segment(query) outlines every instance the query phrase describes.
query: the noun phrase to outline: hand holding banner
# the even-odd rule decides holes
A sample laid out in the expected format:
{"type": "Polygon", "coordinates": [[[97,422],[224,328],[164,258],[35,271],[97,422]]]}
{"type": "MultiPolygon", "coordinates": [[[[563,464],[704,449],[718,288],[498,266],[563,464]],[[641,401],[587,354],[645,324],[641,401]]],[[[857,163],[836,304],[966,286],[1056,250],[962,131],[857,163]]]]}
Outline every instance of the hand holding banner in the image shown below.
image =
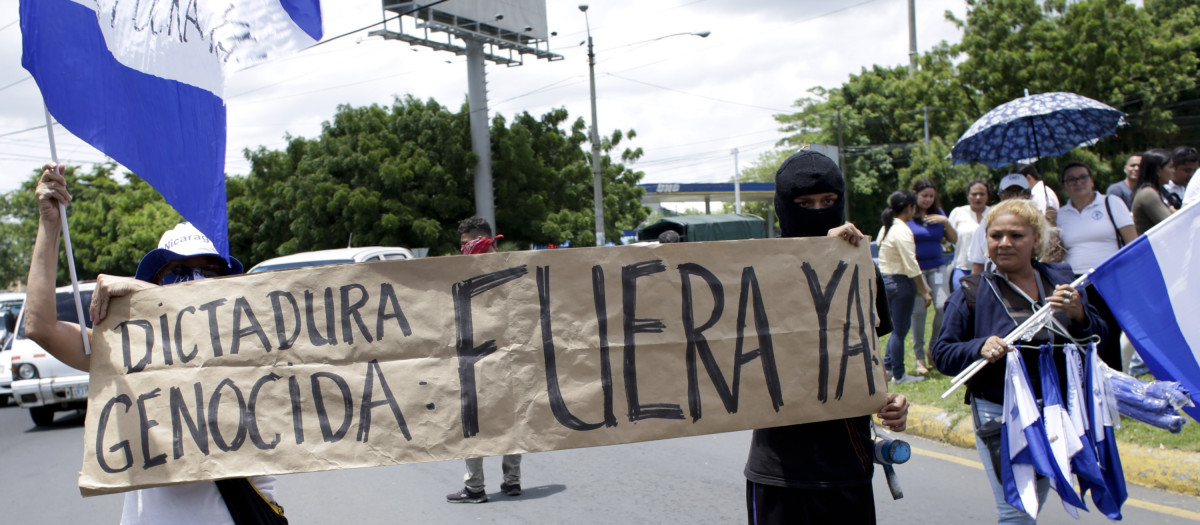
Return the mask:
{"type": "Polygon", "coordinates": [[[327,470],[616,444],[850,417],[873,413],[886,403],[886,384],[874,337],[875,273],[866,246],[855,248],[835,237],[522,252],[311,268],[191,282],[141,292],[112,302],[108,319],[96,327],[81,487],[85,495],[237,476],[327,470]]]}

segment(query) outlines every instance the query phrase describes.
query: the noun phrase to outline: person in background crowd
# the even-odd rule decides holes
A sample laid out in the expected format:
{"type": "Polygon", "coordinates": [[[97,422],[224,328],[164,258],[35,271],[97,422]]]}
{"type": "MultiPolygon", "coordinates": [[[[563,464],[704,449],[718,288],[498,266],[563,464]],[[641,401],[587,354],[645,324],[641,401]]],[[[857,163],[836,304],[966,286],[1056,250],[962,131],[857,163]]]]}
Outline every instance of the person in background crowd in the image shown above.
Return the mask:
{"type": "MultiPolygon", "coordinates": [[[[1067,205],[1061,208],[1058,216],[1060,236],[1067,250],[1066,259],[1076,277],[1083,275],[1115,253],[1125,244],[1132,241],[1136,236],[1132,216],[1118,196],[1103,196],[1094,190],[1094,181],[1090,168],[1083,163],[1073,162],[1066,165],[1060,175],[1069,198],[1067,205]]],[[[1119,326],[1116,319],[1104,300],[1089,282],[1086,290],[1092,304],[1109,328],[1109,336],[1097,346],[1102,360],[1115,370],[1122,370],[1122,357],[1119,326]]]]}
{"type": "MultiPolygon", "coordinates": [[[[750,525],[777,525],[872,524],[876,522],[872,480],[872,423],[869,415],[850,418],[754,430],[745,470],[747,518],[750,525]]],[[[783,237],[839,237],[856,246],[864,236],[854,225],[844,221],[845,182],[835,163],[825,155],[803,149],[785,160],[777,171],[775,204],[783,237]]],[[[878,414],[883,425],[894,432],[905,431],[908,406],[905,396],[889,392],[887,403],[878,414]]],[[[877,337],[890,332],[887,298],[881,292],[875,296],[875,307],[881,318],[875,330],[877,337]]],[[[802,371],[780,370],[780,373],[798,373],[802,371]]],[[[876,281],[881,281],[877,270],[876,281]]]]}
{"type": "Polygon", "coordinates": [[[976,179],[969,183],[967,189],[967,205],[959,206],[950,212],[949,221],[957,233],[957,239],[955,245],[955,255],[952,265],[952,271],[949,281],[951,293],[958,288],[960,279],[971,273],[971,264],[967,257],[969,249],[977,231],[978,227],[989,207],[990,193],[987,181],[983,179],[976,179]]]}
{"type": "Polygon", "coordinates": [[[1124,179],[1110,185],[1106,190],[1106,195],[1114,195],[1124,200],[1127,208],[1132,207],[1132,195],[1137,183],[1137,175],[1141,160],[1141,155],[1130,155],[1126,161],[1123,170],[1125,174],[1124,179]]]}
{"type": "MultiPolygon", "coordinates": [[[[934,312],[931,331],[934,336],[940,331],[944,304],[948,295],[944,272],[945,261],[942,248],[942,241],[957,242],[957,232],[946,216],[937,193],[937,187],[930,178],[922,178],[914,181],[912,189],[917,198],[916,210],[912,218],[906,222],[914,237],[916,256],[926,288],[931,293],[934,312]]],[[[913,347],[915,359],[915,373],[920,376],[928,373],[925,355],[925,325],[928,309],[922,298],[915,298],[912,320],[913,347]]]]}
{"type": "Polygon", "coordinates": [[[1187,205],[1200,200],[1200,182],[1197,182],[1200,178],[1193,177],[1187,186],[1184,198],[1184,204],[1187,205]]]}
{"type": "MultiPolygon", "coordinates": [[[[460,236],[462,254],[467,255],[496,252],[495,244],[503,235],[492,236],[492,228],[484,218],[476,216],[461,221],[458,228],[460,236]]],[[[467,471],[464,477],[464,489],[446,496],[447,502],[454,503],[483,503],[489,501],[485,488],[482,457],[465,459],[467,471]]],[[[501,465],[504,480],[500,486],[500,491],[509,496],[514,497],[522,494],[520,483],[522,454],[510,454],[503,456],[501,465]]]]}
{"type": "Polygon", "coordinates": [[[891,312],[893,331],[888,341],[884,358],[884,366],[890,373],[893,380],[899,384],[923,381],[925,377],[908,375],[904,365],[905,338],[910,327],[914,303],[920,298],[920,305],[927,309],[933,299],[925,285],[916,255],[915,240],[907,224],[917,209],[917,198],[911,191],[901,190],[890,194],[888,201],[888,206],[881,214],[882,227],[879,233],[879,245],[878,262],[882,274],[891,312]]]}
{"type": "Polygon", "coordinates": [[[1143,154],[1138,176],[1138,185],[1134,193],[1133,204],[1131,210],[1137,235],[1141,235],[1176,211],[1170,204],[1163,186],[1172,179],[1171,171],[1167,168],[1169,161],[1167,157],[1156,151],[1152,150],[1143,154]]]}
{"type": "MultiPolygon", "coordinates": [[[[62,217],[59,213],[59,203],[68,204],[72,201],[61,166],[52,163],[45,165],[35,192],[39,221],[28,274],[24,323],[27,336],[64,364],[85,372],[90,370],[90,355],[85,353],[80,332],[91,330],[74,322],[58,321],[55,287],[62,217]]],[[[189,223],[184,222],[162,234],[158,248],[147,253],[140,261],[134,278],[98,275],[90,307],[90,318],[97,324],[107,316],[109,300],[141,290],[188,281],[242,273],[244,267],[237,259],[221,257],[209,239],[189,223]]],[[[263,505],[269,504],[282,517],[282,508],[274,503],[276,478],[270,475],[213,482],[198,482],[134,490],[125,493],[121,525],[181,524],[186,525],[231,525],[235,523],[232,512],[243,508],[225,496],[225,490],[235,490],[230,496],[245,496],[247,491],[258,494],[263,505]]]]}
{"type": "Polygon", "coordinates": [[[1030,198],[1040,212],[1045,215],[1051,226],[1056,224],[1057,213],[1060,207],[1060,203],[1056,192],[1048,188],[1035,166],[1031,164],[1021,164],[1016,167],[1015,172],[1024,175],[1029,186],[1030,198]]]}
{"type": "MultiPolygon", "coordinates": [[[[1002,339],[1043,305],[1052,305],[1054,318],[1067,329],[1071,337],[1081,340],[1093,335],[1106,338],[1106,326],[1089,302],[1087,293],[1074,290],[1069,284],[1074,278],[1068,265],[1038,262],[1035,258],[1046,245],[1048,222],[1030,201],[1015,199],[999,203],[990,210],[983,226],[987,238],[989,263],[984,272],[966,277],[947,303],[943,332],[930,351],[939,370],[948,375],[957,375],[981,357],[989,363],[966,384],[966,396],[974,419],[977,449],[992,490],[999,523],[1036,523],[1034,519],[1007,503],[999,472],[1002,438],[1001,425],[1005,389],[1006,353],[1020,351],[1030,378],[1039,378],[1038,345],[1045,343],[1060,344],[1068,341],[1064,337],[1045,329],[1035,333],[1029,347],[1024,345],[1019,349],[1010,346],[1002,339]]],[[[1060,385],[1065,388],[1065,355],[1056,349],[1054,356],[1060,375],[1060,385]]],[[[1040,506],[1045,500],[1049,487],[1047,478],[1039,478],[1036,487],[1040,506]]],[[[1041,383],[1035,380],[1030,382],[1035,399],[1042,400],[1041,383]]]]}
{"type": "Polygon", "coordinates": [[[673,230],[666,230],[659,234],[658,239],[658,243],[677,243],[682,241],[679,234],[673,230]]]}
{"type": "MultiPolygon", "coordinates": [[[[1030,199],[1028,179],[1023,175],[1011,172],[1000,180],[998,196],[1001,202],[1014,199],[1030,199]]],[[[987,260],[986,236],[976,235],[968,248],[967,259],[971,266],[971,273],[976,274],[981,273],[987,260]]]]}
{"type": "Polygon", "coordinates": [[[1195,172],[1200,164],[1200,155],[1195,148],[1188,146],[1181,146],[1172,150],[1168,168],[1171,173],[1171,179],[1164,184],[1164,189],[1169,193],[1167,197],[1171,205],[1177,209],[1182,207],[1187,187],[1195,172]]]}

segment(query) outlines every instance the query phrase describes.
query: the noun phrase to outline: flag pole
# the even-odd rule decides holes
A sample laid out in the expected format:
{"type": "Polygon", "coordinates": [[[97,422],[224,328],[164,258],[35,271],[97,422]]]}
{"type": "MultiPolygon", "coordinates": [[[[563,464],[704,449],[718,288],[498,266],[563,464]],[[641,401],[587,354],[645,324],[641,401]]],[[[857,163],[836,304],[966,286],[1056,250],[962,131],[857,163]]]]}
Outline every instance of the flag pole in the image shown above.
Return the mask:
{"type": "MultiPolygon", "coordinates": [[[[62,231],[63,235],[77,316],[81,330],[81,335],[85,354],[90,355],[91,351],[87,328],[84,321],[83,309],[70,237],[65,204],[59,200],[58,204],[62,231]]],[[[56,170],[58,161],[52,120],[48,108],[44,105],[46,125],[48,135],[52,161],[56,164],[56,170]]]]}
{"type": "MultiPolygon", "coordinates": [[[[1020,325],[1004,337],[1006,345],[1011,346],[1029,334],[1037,331],[1052,320],[1052,307],[1049,303],[1040,308],[1020,325]]],[[[981,357],[952,379],[951,387],[941,395],[942,400],[946,398],[984,368],[988,363],[986,359],[981,357]]],[[[1080,276],[1069,285],[1076,289],[1086,286],[1091,270],[1080,276]]]]}

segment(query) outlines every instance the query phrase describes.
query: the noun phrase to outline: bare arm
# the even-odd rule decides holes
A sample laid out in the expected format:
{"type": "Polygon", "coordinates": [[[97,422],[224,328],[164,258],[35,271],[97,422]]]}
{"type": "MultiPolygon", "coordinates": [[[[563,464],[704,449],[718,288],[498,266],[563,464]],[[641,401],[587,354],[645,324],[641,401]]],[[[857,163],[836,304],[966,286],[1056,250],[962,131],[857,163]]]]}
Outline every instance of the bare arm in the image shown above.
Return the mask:
{"type": "Polygon", "coordinates": [[[1137,236],[1135,226],[1129,225],[1119,229],[1120,234],[1126,245],[1134,241],[1137,236]]]}
{"type": "Polygon", "coordinates": [[[27,280],[27,293],[25,307],[25,330],[30,339],[68,366],[85,371],[90,369],[90,357],[84,351],[79,324],[57,321],[55,296],[55,280],[57,269],[57,254],[62,218],[57,204],[70,202],[72,196],[67,192],[61,165],[46,164],[36,190],[39,218],[38,228],[32,253],[30,269],[27,280]]]}
{"type": "MultiPolygon", "coordinates": [[[[87,329],[76,323],[59,321],[57,317],[55,293],[58,245],[62,218],[57,204],[70,202],[71,196],[67,190],[61,167],[47,163],[37,187],[36,194],[39,212],[39,222],[28,275],[25,314],[25,327],[28,337],[65,364],[82,371],[90,371],[90,356],[85,353],[80,331],[87,329]]],[[[155,285],[130,278],[99,275],[90,310],[93,322],[98,322],[106,316],[109,298],[125,295],[155,285]]]]}

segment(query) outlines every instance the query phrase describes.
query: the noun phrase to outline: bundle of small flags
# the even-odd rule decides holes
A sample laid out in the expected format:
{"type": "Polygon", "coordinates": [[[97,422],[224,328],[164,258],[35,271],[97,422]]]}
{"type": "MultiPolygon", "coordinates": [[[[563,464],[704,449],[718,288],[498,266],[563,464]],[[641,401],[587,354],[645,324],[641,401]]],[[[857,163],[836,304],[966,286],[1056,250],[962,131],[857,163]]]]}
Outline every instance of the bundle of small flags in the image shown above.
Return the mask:
{"type": "Polygon", "coordinates": [[[1186,422],[1186,418],[1182,417],[1179,412],[1182,407],[1193,406],[1189,393],[1178,381],[1159,381],[1145,382],[1105,366],[1105,375],[1112,386],[1120,414],[1153,426],[1168,430],[1173,433],[1179,433],[1186,422]]]}
{"type": "Polygon", "coordinates": [[[1036,485],[1037,475],[1048,478],[1069,514],[1078,518],[1077,509],[1087,510],[1083,497],[1090,491],[1092,500],[1099,510],[1112,520],[1121,520],[1120,510],[1127,496],[1123,473],[1112,427],[1118,419],[1113,410],[1113,394],[1093,345],[1083,353],[1073,344],[1066,344],[1060,350],[1065,354],[1067,386],[1060,388],[1054,354],[1057,350],[1050,345],[1043,345],[1038,359],[1043,407],[1040,411],[1021,354],[1012,351],[1007,358],[1000,473],[1007,502],[1036,519],[1039,509],[1036,485]],[[1074,489],[1072,476],[1078,480],[1079,492],[1074,489]]]}

